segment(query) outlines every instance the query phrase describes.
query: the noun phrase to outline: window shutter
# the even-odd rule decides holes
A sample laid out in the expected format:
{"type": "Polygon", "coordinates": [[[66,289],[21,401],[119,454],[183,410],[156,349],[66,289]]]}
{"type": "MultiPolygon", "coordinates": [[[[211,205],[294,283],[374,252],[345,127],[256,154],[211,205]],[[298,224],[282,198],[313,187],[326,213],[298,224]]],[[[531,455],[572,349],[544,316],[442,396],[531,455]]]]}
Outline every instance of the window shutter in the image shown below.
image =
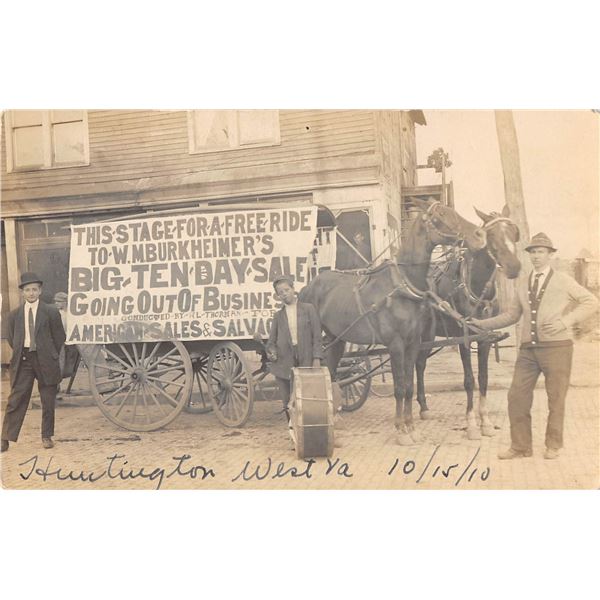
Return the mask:
{"type": "Polygon", "coordinates": [[[52,134],[53,164],[59,165],[70,164],[74,163],[79,164],[85,161],[85,151],[83,142],[85,133],[82,121],[64,123],[56,123],[52,125],[52,134]]]}
{"type": "Polygon", "coordinates": [[[239,110],[238,115],[239,141],[240,146],[260,144],[278,144],[280,141],[279,116],[279,111],[275,110],[239,110]]]}
{"type": "Polygon", "coordinates": [[[234,134],[234,129],[232,125],[234,111],[222,110],[196,110],[194,113],[194,146],[196,150],[204,150],[229,148],[235,145],[234,134]]]}

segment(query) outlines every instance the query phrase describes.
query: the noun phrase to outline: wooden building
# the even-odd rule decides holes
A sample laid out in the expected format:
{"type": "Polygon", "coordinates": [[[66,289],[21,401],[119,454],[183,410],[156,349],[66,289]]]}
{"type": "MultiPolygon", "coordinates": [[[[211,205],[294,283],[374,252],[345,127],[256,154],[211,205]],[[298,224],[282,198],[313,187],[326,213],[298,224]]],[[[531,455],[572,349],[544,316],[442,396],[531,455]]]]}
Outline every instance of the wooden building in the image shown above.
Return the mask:
{"type": "Polygon", "coordinates": [[[50,301],[56,291],[67,291],[70,224],[177,207],[197,206],[210,201],[272,201],[306,202],[327,205],[336,216],[339,229],[349,241],[358,230],[363,234],[368,259],[374,258],[399,236],[402,218],[401,197],[404,188],[418,195],[415,125],[426,125],[422,111],[314,110],[237,110],[214,111],[52,110],[46,111],[9,111],[3,114],[1,153],[2,182],[1,186],[2,250],[1,278],[3,315],[19,304],[18,282],[21,271],[34,270],[44,278],[44,297],[50,301]]]}

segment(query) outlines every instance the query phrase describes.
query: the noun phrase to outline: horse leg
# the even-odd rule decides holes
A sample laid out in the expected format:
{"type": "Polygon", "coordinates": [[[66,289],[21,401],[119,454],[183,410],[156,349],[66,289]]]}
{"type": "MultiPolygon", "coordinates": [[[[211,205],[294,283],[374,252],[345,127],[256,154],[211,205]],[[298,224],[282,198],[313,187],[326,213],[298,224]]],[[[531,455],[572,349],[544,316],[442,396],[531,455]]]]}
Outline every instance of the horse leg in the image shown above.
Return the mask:
{"type": "Polygon", "coordinates": [[[394,387],[394,394],[396,403],[395,422],[395,426],[398,433],[397,439],[397,443],[404,446],[413,444],[413,441],[408,431],[404,420],[403,405],[405,393],[404,386],[404,345],[401,339],[393,342],[389,347],[390,357],[394,387]]]}
{"type": "Polygon", "coordinates": [[[415,364],[419,351],[419,344],[414,340],[413,343],[409,344],[404,359],[404,385],[405,389],[404,404],[404,418],[407,430],[415,444],[422,442],[420,436],[415,430],[412,413],[412,401],[414,389],[414,378],[415,364]]]}
{"type": "Polygon", "coordinates": [[[339,386],[335,381],[338,366],[345,349],[345,341],[339,340],[329,347],[325,354],[326,363],[330,373],[334,388],[334,446],[337,448],[343,447],[343,443],[340,430],[345,429],[342,417],[342,392],[339,386]]]}
{"type": "MultiPolygon", "coordinates": [[[[419,350],[415,363],[417,380],[417,401],[420,407],[420,417],[424,420],[432,418],[431,414],[427,405],[427,397],[425,393],[425,384],[424,379],[427,361],[429,357],[430,350],[419,350]]],[[[421,336],[421,342],[433,341],[435,338],[435,319],[434,315],[430,314],[425,322],[421,336]]]]}
{"type": "Polygon", "coordinates": [[[467,410],[466,414],[467,422],[467,437],[471,440],[481,439],[481,434],[477,422],[477,420],[473,405],[474,378],[472,368],[470,345],[459,344],[461,358],[463,366],[464,376],[464,386],[467,396],[467,410]]]}
{"type": "Polygon", "coordinates": [[[489,356],[491,344],[479,342],[478,345],[478,373],[479,395],[479,413],[481,421],[481,431],[482,435],[491,437],[495,434],[494,427],[489,417],[487,402],[488,372],[489,356]]]}
{"type": "Polygon", "coordinates": [[[425,388],[424,379],[427,362],[429,355],[429,350],[423,350],[418,353],[415,365],[416,369],[417,389],[417,394],[416,398],[420,408],[420,417],[424,420],[433,418],[427,405],[427,398],[425,392],[425,388]]]}
{"type": "Polygon", "coordinates": [[[338,341],[329,346],[328,350],[326,352],[326,363],[331,375],[331,379],[335,380],[339,363],[344,353],[345,349],[345,342],[342,340],[338,340],[338,341]]]}

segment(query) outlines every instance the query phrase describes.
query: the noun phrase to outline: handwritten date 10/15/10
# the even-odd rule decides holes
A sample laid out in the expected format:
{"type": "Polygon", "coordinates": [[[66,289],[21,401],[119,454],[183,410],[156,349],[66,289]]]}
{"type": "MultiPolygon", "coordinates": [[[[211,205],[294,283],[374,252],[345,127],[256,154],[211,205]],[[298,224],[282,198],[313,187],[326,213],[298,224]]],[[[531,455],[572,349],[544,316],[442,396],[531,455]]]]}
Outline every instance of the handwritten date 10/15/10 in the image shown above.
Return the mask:
{"type": "Polygon", "coordinates": [[[442,464],[434,460],[436,454],[440,446],[438,445],[434,449],[426,464],[423,466],[411,459],[403,460],[397,457],[387,472],[387,476],[416,477],[416,483],[419,484],[426,480],[448,480],[453,481],[456,488],[460,483],[467,484],[473,481],[481,481],[485,482],[490,476],[491,470],[489,466],[482,469],[474,465],[481,448],[477,449],[466,465],[459,463],[452,463],[450,462],[442,464]]]}

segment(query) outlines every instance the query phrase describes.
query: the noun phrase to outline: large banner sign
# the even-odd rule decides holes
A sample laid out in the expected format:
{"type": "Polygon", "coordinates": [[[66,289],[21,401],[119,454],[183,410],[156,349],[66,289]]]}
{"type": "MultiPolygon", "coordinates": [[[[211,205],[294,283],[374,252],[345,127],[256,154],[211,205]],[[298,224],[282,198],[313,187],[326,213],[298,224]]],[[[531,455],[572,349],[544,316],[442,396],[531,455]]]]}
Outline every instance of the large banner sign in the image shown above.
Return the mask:
{"type": "Polygon", "coordinates": [[[67,344],[87,344],[177,339],[181,340],[250,338],[257,333],[263,337],[268,335],[271,317],[279,305],[271,283],[282,274],[292,275],[299,288],[306,283],[307,265],[316,235],[317,207],[290,209],[258,210],[166,216],[72,226],[67,331],[67,344]]]}

